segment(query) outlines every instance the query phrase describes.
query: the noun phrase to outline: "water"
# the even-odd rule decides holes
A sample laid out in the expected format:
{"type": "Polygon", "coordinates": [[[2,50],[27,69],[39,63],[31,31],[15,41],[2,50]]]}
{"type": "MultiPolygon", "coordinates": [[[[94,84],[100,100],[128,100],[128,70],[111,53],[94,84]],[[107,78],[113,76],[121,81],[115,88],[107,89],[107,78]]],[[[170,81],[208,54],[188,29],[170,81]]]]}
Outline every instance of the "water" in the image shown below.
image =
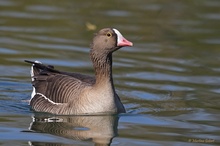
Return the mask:
{"type": "Polygon", "coordinates": [[[193,0],[189,1],[157,0],[116,1],[106,2],[100,0],[94,1],[73,1],[69,0],[63,1],[5,0],[0,0],[0,68],[1,72],[0,89],[0,145],[6,146],[51,145],[119,145],[136,145],[141,146],[150,145],[154,146],[165,145],[220,145],[220,72],[220,50],[220,38],[219,34],[220,26],[220,2],[216,0],[193,0]],[[30,83],[29,72],[30,66],[22,61],[26,59],[37,60],[50,64],[61,70],[84,73],[93,75],[92,65],[88,56],[89,48],[93,34],[99,29],[108,26],[116,28],[129,40],[134,43],[134,47],[122,49],[114,53],[114,65],[113,70],[115,86],[120,97],[126,108],[127,113],[116,116],[68,116],[36,115],[31,111],[27,101],[30,97],[32,88],[30,83]]]}

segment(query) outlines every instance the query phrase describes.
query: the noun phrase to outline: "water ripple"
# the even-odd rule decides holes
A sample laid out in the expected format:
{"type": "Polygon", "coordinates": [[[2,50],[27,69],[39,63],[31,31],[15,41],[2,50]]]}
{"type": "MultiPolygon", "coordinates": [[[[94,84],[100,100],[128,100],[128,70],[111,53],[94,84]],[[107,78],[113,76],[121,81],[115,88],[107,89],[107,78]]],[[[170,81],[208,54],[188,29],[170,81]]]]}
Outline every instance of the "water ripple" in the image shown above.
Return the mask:
{"type": "MultiPolygon", "coordinates": [[[[126,38],[134,43],[134,47],[126,47],[114,53],[113,62],[113,75],[115,87],[128,112],[120,115],[118,130],[120,134],[112,140],[114,144],[123,145],[188,145],[190,139],[214,139],[215,143],[205,143],[211,145],[219,145],[219,103],[220,85],[219,44],[220,40],[219,35],[220,4],[219,0],[199,1],[195,0],[187,1],[160,0],[156,1],[112,1],[108,3],[101,1],[73,1],[69,0],[63,1],[56,0],[52,1],[38,1],[30,0],[26,1],[6,0],[0,0],[0,63],[1,76],[0,85],[0,111],[1,115],[0,122],[0,142],[7,146],[8,141],[1,141],[4,135],[10,135],[9,141],[11,145],[25,145],[29,140],[39,141],[40,145],[51,144],[51,139],[42,139],[42,134],[29,134],[30,140],[21,136],[28,136],[25,134],[12,138],[19,133],[17,129],[13,132],[13,127],[21,127],[27,129],[30,123],[32,112],[28,104],[32,88],[29,72],[31,66],[23,62],[24,59],[37,60],[53,65],[58,69],[89,74],[94,74],[93,68],[89,58],[89,45],[93,35],[97,30],[87,30],[85,25],[88,21],[99,29],[103,27],[116,27],[126,38]],[[6,124],[11,128],[3,128],[6,124]]],[[[87,140],[85,144],[92,145],[87,140]]]]}

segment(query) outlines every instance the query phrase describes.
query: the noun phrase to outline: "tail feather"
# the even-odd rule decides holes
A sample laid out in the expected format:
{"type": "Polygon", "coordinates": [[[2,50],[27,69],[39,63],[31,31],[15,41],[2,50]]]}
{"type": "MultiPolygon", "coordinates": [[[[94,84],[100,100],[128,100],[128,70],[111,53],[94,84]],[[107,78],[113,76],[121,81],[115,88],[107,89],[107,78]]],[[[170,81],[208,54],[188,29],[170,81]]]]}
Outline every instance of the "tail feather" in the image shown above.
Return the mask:
{"type": "Polygon", "coordinates": [[[30,63],[32,64],[31,71],[31,77],[32,77],[39,74],[43,71],[47,71],[56,73],[60,73],[60,71],[54,69],[54,66],[50,65],[45,65],[38,61],[34,61],[24,60],[25,62],[30,63]]]}

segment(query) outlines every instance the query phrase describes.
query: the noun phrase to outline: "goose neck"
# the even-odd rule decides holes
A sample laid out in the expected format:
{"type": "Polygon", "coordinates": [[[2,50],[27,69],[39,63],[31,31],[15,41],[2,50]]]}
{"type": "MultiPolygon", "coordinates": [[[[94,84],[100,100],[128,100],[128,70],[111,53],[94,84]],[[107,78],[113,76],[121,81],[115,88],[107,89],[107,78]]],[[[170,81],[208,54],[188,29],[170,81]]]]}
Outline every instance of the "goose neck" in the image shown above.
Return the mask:
{"type": "Polygon", "coordinates": [[[98,52],[98,53],[94,51],[91,51],[90,55],[91,57],[92,63],[93,61],[93,66],[95,71],[96,83],[94,84],[105,84],[106,82],[111,84],[112,88],[113,87],[112,70],[112,53],[102,53],[98,52]]]}

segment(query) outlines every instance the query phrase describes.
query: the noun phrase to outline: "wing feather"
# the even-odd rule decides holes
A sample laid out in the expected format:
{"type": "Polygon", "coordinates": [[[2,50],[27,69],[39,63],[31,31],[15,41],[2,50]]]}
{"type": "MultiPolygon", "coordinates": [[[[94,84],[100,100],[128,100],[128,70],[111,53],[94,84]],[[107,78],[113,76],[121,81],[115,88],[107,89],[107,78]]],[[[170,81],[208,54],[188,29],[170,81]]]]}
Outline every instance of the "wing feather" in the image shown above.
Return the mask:
{"type": "Polygon", "coordinates": [[[31,72],[32,80],[32,84],[34,88],[35,92],[34,93],[33,98],[39,98],[39,96],[35,96],[35,94],[39,93],[43,95],[48,99],[55,103],[66,103],[75,98],[79,97],[79,95],[81,91],[85,86],[93,84],[96,80],[92,77],[87,75],[83,75],[76,73],[61,72],[55,69],[54,68],[53,66],[49,65],[45,65],[38,61],[30,61],[26,60],[24,61],[32,64],[32,74],[31,72]]]}

